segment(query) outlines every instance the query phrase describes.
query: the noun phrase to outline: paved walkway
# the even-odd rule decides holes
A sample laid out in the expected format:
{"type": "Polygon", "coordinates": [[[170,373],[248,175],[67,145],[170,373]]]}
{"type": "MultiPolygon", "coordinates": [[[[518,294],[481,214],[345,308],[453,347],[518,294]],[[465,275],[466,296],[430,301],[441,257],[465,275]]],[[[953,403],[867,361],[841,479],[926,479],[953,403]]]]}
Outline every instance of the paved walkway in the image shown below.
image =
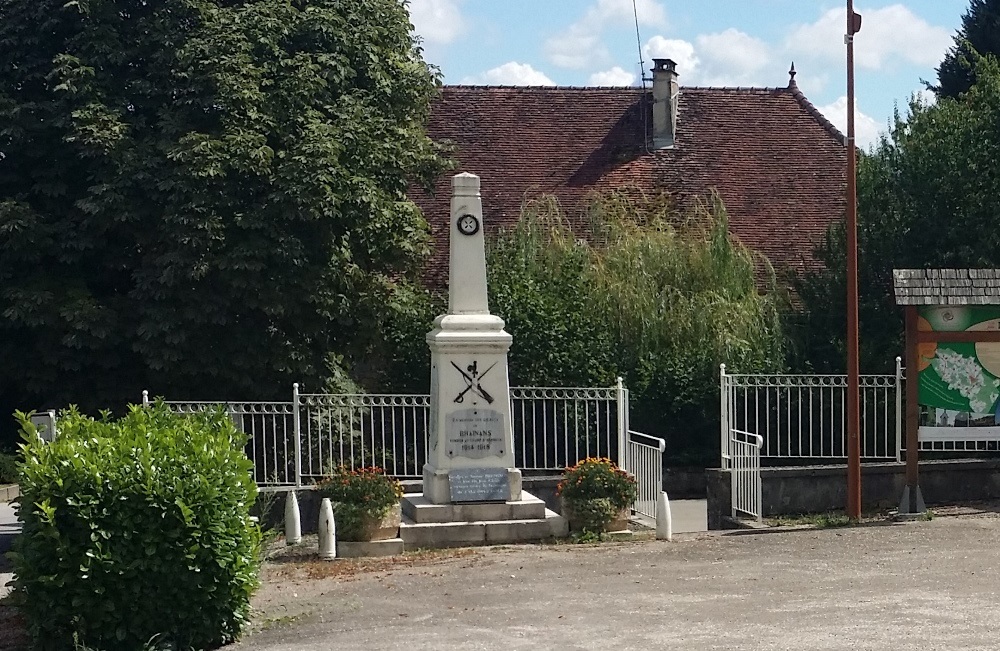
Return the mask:
{"type": "Polygon", "coordinates": [[[347,561],[298,567],[270,566],[268,583],[256,603],[272,627],[250,636],[233,651],[316,651],[334,648],[385,650],[684,649],[867,650],[996,649],[1000,626],[1000,519],[995,513],[969,517],[940,517],[930,521],[854,528],[744,534],[681,536],[677,542],[512,547],[464,553],[458,557],[414,559],[357,573],[347,561]]]}

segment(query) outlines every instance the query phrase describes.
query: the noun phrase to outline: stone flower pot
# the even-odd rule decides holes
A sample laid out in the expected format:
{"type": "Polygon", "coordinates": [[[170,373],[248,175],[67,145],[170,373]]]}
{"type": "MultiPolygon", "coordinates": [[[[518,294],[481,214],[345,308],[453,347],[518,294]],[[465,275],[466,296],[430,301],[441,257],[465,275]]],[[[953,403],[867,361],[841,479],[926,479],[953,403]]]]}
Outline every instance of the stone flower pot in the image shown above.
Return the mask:
{"type": "MultiPolygon", "coordinates": [[[[579,532],[583,530],[583,525],[578,515],[574,510],[572,501],[560,497],[561,509],[561,515],[568,520],[569,528],[570,532],[579,532]]],[[[607,525],[603,528],[602,532],[607,533],[627,530],[631,509],[627,507],[617,513],[607,525]]]]}
{"type": "Polygon", "coordinates": [[[338,531],[338,537],[343,540],[356,542],[385,540],[397,538],[401,520],[401,505],[397,502],[384,517],[378,518],[368,516],[364,517],[357,532],[345,532],[342,536],[338,531]]]}

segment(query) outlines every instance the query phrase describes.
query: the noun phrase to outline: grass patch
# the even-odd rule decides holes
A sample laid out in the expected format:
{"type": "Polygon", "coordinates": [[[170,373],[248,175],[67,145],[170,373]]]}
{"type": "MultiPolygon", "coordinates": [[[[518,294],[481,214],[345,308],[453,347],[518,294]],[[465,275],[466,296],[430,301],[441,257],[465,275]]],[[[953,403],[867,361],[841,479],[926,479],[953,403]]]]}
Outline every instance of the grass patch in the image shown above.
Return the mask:
{"type": "Polygon", "coordinates": [[[843,512],[826,512],[828,513],[808,514],[786,515],[765,519],[770,526],[811,526],[815,528],[831,528],[848,526],[853,523],[850,518],[843,512]]]}

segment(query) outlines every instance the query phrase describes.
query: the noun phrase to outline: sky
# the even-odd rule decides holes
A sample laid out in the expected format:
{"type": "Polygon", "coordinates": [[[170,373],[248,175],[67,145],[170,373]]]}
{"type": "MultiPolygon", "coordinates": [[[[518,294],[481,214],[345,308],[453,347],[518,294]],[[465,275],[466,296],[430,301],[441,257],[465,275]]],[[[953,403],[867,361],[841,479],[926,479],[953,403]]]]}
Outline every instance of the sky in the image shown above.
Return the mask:
{"type": "MultiPolygon", "coordinates": [[[[841,130],[846,133],[846,0],[633,0],[615,0],[410,0],[411,21],[422,42],[425,60],[438,67],[446,84],[595,86],[640,84],[640,45],[648,76],[652,57],[670,57],[677,62],[682,86],[733,86],[786,87],[789,67],[794,60],[797,84],[811,102],[841,130]]],[[[858,145],[867,148],[888,125],[897,106],[903,112],[914,93],[929,101],[923,81],[936,81],[935,69],[951,44],[969,0],[899,0],[895,2],[855,1],[855,11],[863,16],[862,30],[855,37],[857,115],[856,126],[858,145]]]]}

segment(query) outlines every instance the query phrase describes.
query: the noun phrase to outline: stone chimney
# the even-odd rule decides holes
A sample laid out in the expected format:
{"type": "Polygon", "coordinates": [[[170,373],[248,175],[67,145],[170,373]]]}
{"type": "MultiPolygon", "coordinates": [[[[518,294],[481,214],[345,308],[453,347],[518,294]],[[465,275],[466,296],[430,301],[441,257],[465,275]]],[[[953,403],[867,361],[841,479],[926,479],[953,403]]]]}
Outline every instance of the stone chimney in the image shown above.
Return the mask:
{"type": "Polygon", "coordinates": [[[674,146],[677,124],[679,86],[676,64],[672,59],[654,59],[652,92],[653,96],[653,144],[655,149],[669,148],[674,146]]]}

